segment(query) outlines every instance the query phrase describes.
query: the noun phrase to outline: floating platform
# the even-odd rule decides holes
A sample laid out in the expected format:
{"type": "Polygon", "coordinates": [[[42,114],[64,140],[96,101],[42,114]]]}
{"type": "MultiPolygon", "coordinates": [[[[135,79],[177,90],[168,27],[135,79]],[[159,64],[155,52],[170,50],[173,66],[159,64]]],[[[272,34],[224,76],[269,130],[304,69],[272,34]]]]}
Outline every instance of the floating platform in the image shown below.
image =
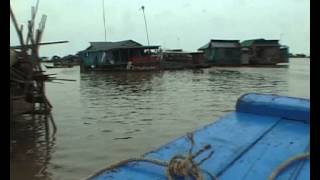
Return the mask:
{"type": "MultiPolygon", "coordinates": [[[[306,99],[281,96],[251,93],[241,96],[236,103],[236,110],[230,113],[208,125],[193,132],[194,144],[192,150],[193,153],[207,145],[211,146],[213,152],[212,157],[208,156],[209,152],[204,152],[193,160],[199,162],[203,158],[208,157],[199,167],[202,172],[203,179],[233,180],[238,179],[248,180],[257,179],[269,179],[273,175],[278,180],[283,180],[292,179],[301,180],[310,179],[310,161],[308,157],[302,158],[298,155],[304,154],[308,154],[310,142],[310,101],[306,99]],[[298,160],[286,165],[286,168],[280,166],[290,161],[295,158],[298,160]]],[[[147,180],[151,179],[164,180],[168,179],[167,167],[141,160],[138,160],[111,166],[102,169],[92,175],[86,179],[95,180],[147,180]]],[[[144,154],[142,158],[168,162],[176,155],[187,155],[191,145],[188,136],[183,136],[168,143],[153,151],[144,154]]],[[[175,179],[184,179],[182,176],[175,179]]]]}

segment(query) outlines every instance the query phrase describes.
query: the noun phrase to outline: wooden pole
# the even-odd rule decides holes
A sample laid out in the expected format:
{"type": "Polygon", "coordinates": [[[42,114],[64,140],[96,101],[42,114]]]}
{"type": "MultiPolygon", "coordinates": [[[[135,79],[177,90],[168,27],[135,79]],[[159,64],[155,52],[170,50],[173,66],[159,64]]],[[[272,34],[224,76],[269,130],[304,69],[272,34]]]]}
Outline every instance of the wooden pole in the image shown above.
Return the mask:
{"type": "MultiPolygon", "coordinates": [[[[25,45],[25,47],[32,48],[30,47],[37,46],[47,45],[56,44],[63,43],[67,43],[70,41],[57,41],[53,42],[49,42],[41,43],[36,44],[35,42],[33,45],[33,43],[29,45],[25,45]]],[[[9,48],[14,49],[20,49],[24,47],[20,46],[12,46],[9,48]]]]}
{"type": "Polygon", "coordinates": [[[141,7],[141,8],[143,12],[144,19],[146,32],[148,44],[148,47],[150,45],[148,31],[147,24],[144,10],[144,6],[141,7]]]}
{"type": "Polygon", "coordinates": [[[11,5],[10,6],[10,15],[12,20],[18,36],[21,46],[24,46],[23,35],[21,30],[20,32],[20,29],[14,14],[12,10],[11,5]]]}
{"type": "Polygon", "coordinates": [[[105,16],[105,11],[104,0],[102,0],[103,16],[104,30],[104,34],[105,40],[106,42],[106,29],[105,16]]]}

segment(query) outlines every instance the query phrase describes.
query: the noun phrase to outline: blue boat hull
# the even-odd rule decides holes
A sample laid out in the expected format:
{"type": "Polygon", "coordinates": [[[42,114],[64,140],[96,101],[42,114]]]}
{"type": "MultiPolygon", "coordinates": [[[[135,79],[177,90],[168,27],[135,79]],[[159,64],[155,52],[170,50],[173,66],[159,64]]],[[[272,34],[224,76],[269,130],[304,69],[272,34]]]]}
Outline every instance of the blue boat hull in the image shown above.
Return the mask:
{"type": "MultiPolygon", "coordinates": [[[[231,113],[204,127],[193,132],[195,144],[193,150],[195,152],[207,144],[211,145],[214,152],[213,156],[201,164],[200,168],[207,172],[216,176],[221,180],[227,180],[242,179],[246,180],[257,179],[268,179],[278,166],[290,158],[299,154],[309,151],[310,133],[310,102],[306,99],[294,98],[274,95],[254,94],[246,94],[239,98],[236,107],[236,111],[231,113]]],[[[88,178],[86,178],[91,180],[120,179],[140,180],[149,179],[167,179],[166,167],[161,166],[146,162],[131,162],[110,170],[101,170],[88,178]]],[[[176,155],[186,155],[190,147],[190,143],[187,138],[183,136],[155,150],[145,154],[142,158],[154,159],[169,162],[172,157],[176,155]]],[[[297,179],[299,180],[310,179],[310,163],[309,159],[305,159],[293,164],[280,174],[277,179],[297,179]]],[[[202,153],[196,160],[202,159],[208,155],[208,153],[202,153]]],[[[210,179],[208,173],[203,173],[204,179],[210,179]]]]}

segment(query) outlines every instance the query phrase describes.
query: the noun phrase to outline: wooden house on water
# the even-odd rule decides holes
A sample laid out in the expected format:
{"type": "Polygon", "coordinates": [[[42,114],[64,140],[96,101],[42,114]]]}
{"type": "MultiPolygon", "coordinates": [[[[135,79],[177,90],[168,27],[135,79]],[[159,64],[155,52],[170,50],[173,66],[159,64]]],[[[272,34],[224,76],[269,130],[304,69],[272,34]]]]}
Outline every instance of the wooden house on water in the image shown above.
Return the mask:
{"type": "Polygon", "coordinates": [[[81,71],[90,70],[149,70],[153,70],[160,69],[160,59],[157,54],[159,50],[159,46],[144,46],[139,43],[132,40],[124,40],[126,41],[110,42],[91,42],[88,48],[78,53],[82,60],[81,65],[81,71]]]}
{"type": "Polygon", "coordinates": [[[287,47],[283,47],[282,51],[278,40],[255,39],[251,40],[247,40],[242,42],[241,45],[243,51],[241,52],[244,54],[248,53],[248,56],[242,56],[242,58],[249,58],[249,64],[254,65],[274,65],[278,63],[287,62],[288,62],[288,58],[286,57],[288,53],[288,49],[287,47]]]}
{"type": "Polygon", "coordinates": [[[210,42],[203,46],[198,49],[204,52],[204,56],[205,60],[206,63],[212,65],[240,65],[241,63],[241,47],[239,41],[240,40],[210,40],[210,42]]]}

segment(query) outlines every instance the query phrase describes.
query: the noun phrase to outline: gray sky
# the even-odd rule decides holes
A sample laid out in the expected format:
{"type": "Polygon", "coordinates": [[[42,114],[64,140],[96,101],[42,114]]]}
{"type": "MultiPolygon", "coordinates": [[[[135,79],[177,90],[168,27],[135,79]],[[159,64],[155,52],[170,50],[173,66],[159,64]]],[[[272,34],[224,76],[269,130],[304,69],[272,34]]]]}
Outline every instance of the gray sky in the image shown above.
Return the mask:
{"type": "MultiPolygon", "coordinates": [[[[160,45],[164,48],[181,48],[188,51],[194,51],[206,43],[211,39],[234,39],[243,40],[256,38],[277,39],[281,39],[281,43],[289,46],[292,53],[304,53],[309,55],[310,49],[310,0],[195,0],[105,0],[106,19],[107,29],[107,41],[117,41],[131,39],[143,44],[147,44],[143,15],[140,7],[144,4],[149,31],[150,44],[155,45],[160,45]]],[[[51,41],[67,40],[71,42],[64,44],[60,44],[41,47],[40,52],[42,56],[51,56],[56,55],[63,56],[69,54],[73,54],[88,47],[90,41],[104,41],[104,33],[102,15],[102,0],[40,0],[39,8],[36,22],[39,23],[41,15],[45,13],[48,17],[42,42],[51,41]]],[[[11,5],[19,23],[24,24],[26,29],[26,24],[31,15],[31,6],[36,4],[36,0],[10,0],[11,5]]],[[[18,45],[18,40],[16,34],[10,19],[10,45],[18,45]]]]}

